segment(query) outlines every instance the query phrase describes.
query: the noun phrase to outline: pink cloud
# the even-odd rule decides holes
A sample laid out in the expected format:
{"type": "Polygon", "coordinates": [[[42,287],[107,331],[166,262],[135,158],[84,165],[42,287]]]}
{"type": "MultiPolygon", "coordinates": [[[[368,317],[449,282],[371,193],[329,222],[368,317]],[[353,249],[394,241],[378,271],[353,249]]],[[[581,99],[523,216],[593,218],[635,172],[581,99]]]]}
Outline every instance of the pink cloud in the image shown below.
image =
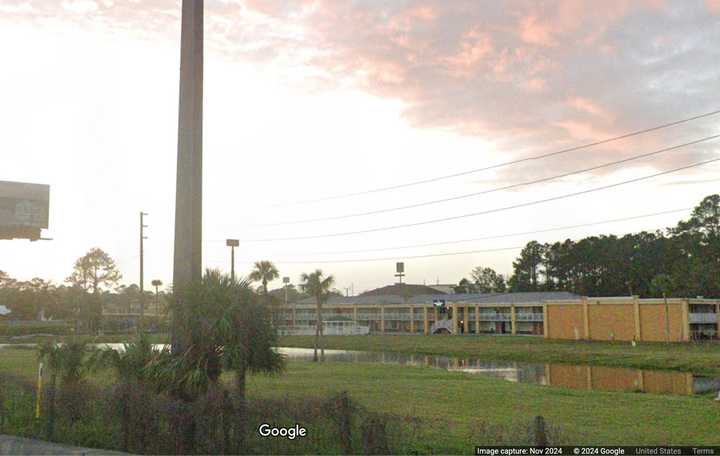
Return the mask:
{"type": "Polygon", "coordinates": [[[544,46],[555,46],[557,43],[553,37],[553,26],[548,23],[540,21],[536,16],[528,16],[521,20],[519,33],[523,41],[529,44],[544,46]]]}
{"type": "Polygon", "coordinates": [[[577,110],[599,117],[606,119],[610,117],[609,113],[604,109],[599,106],[598,104],[587,98],[577,96],[571,98],[567,101],[568,105],[577,110]]]}
{"type": "Polygon", "coordinates": [[[428,21],[433,20],[437,17],[437,12],[432,7],[426,6],[420,6],[412,9],[408,12],[411,17],[428,21]]]}
{"type": "MultiPolygon", "coordinates": [[[[609,135],[716,108],[709,101],[720,88],[720,73],[706,62],[720,58],[712,42],[720,40],[717,25],[706,11],[720,12],[720,0],[710,0],[670,12],[659,0],[604,0],[601,8],[590,8],[581,0],[484,2],[473,0],[417,0],[412,2],[336,0],[227,0],[206,3],[208,51],[222,53],[226,58],[262,65],[280,61],[290,74],[295,68],[318,76],[305,79],[308,92],[350,86],[377,96],[401,100],[405,108],[403,117],[416,128],[439,128],[480,137],[524,150],[597,139],[609,135]]],[[[142,0],[143,9],[129,2],[104,2],[88,0],[58,0],[54,2],[2,0],[0,21],[32,21],[42,18],[59,18],[73,24],[99,24],[133,34],[150,33],[176,41],[179,24],[177,2],[170,0],[142,0]],[[78,14],[62,9],[62,3],[77,5],[94,3],[100,8],[89,14],[78,14]]]]}
{"type": "Polygon", "coordinates": [[[527,89],[531,91],[538,92],[542,91],[546,89],[546,81],[542,79],[538,78],[534,78],[529,80],[528,80],[526,84],[527,89]]]}

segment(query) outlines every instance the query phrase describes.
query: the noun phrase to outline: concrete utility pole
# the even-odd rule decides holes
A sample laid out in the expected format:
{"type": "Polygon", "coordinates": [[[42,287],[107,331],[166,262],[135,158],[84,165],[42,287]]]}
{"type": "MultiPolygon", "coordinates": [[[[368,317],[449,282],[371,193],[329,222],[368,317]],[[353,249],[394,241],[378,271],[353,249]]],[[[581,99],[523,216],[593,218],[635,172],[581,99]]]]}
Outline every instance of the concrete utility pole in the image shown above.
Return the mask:
{"type": "Polygon", "coordinates": [[[144,234],[144,228],[148,228],[144,223],[144,216],[149,215],[141,211],[140,214],[140,268],[139,277],[140,299],[140,318],[138,324],[138,330],[142,330],[143,326],[144,312],[145,305],[144,284],[144,240],[148,238],[144,234]]]}
{"type": "MultiPolygon", "coordinates": [[[[182,0],[181,54],[179,108],[177,171],[173,284],[175,289],[201,279],[202,275],[202,169],[203,89],[204,0],[182,0]]],[[[175,322],[173,322],[172,341],[172,350],[176,354],[183,349],[185,344],[175,322]]]]}

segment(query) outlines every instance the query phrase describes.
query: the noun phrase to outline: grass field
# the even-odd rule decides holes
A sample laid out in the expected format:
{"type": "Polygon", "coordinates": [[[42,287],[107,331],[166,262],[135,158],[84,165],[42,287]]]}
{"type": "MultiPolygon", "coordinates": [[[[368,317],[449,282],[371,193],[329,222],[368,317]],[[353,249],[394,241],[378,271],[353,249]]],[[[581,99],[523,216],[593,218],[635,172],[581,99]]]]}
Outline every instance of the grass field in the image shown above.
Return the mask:
{"type": "MultiPolygon", "coordinates": [[[[553,341],[535,337],[511,336],[388,336],[325,336],[325,347],[332,349],[397,352],[432,355],[441,355],[502,361],[515,361],[597,365],[601,366],[646,369],[669,369],[708,375],[720,375],[720,344],[714,343],[699,344],[687,343],[641,343],[634,347],[626,342],[553,341]]],[[[287,336],[280,338],[279,345],[290,347],[313,347],[313,336],[287,336]]]]}
{"type": "MultiPolygon", "coordinates": [[[[569,390],[561,388],[521,384],[428,368],[373,364],[358,364],[290,362],[286,372],[278,376],[255,375],[250,377],[248,384],[249,396],[259,398],[270,398],[316,396],[347,390],[353,400],[370,409],[394,414],[410,423],[417,417],[419,439],[426,446],[423,450],[444,453],[470,453],[474,445],[503,443],[519,443],[525,427],[535,415],[542,415],[553,425],[558,426],[564,443],[603,444],[708,444],[720,444],[717,425],[720,414],[720,404],[705,397],[665,396],[635,393],[615,393],[569,390]]],[[[34,350],[5,349],[0,352],[0,372],[13,372],[33,379],[37,369],[34,350]]]]}

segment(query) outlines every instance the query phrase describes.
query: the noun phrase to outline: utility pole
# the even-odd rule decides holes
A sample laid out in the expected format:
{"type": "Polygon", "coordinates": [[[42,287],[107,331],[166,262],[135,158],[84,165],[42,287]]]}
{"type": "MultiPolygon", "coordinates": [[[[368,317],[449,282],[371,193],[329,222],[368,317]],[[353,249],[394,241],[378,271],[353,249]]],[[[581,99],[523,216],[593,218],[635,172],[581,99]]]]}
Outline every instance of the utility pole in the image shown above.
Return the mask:
{"type": "MultiPolygon", "coordinates": [[[[174,250],[173,289],[178,290],[202,278],[202,181],[203,95],[204,50],[204,0],[182,0],[182,10],[178,137],[174,250]]],[[[173,317],[171,342],[173,354],[181,353],[187,345],[177,319],[173,317]]]]}
{"type": "Polygon", "coordinates": [[[138,330],[141,331],[143,327],[144,309],[145,305],[144,284],[144,240],[148,238],[144,234],[144,228],[148,228],[144,223],[144,216],[149,215],[141,211],[140,214],[140,272],[139,277],[140,299],[140,319],[138,325],[138,330]]]}
{"type": "Polygon", "coordinates": [[[239,240],[235,239],[227,239],[226,242],[226,246],[231,247],[231,279],[234,283],[235,279],[235,257],[234,253],[235,247],[239,247],[239,240]]]}

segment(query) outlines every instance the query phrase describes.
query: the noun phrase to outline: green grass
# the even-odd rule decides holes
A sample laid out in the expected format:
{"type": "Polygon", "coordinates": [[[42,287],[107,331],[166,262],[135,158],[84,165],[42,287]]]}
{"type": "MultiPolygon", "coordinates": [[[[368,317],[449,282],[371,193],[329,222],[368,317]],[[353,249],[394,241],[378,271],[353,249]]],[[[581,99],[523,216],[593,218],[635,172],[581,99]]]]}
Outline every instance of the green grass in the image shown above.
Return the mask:
{"type": "MultiPolygon", "coordinates": [[[[691,343],[641,343],[633,348],[629,342],[603,342],[547,340],[535,337],[511,336],[378,336],[367,336],[325,336],[325,347],[331,349],[396,352],[431,355],[440,355],[501,361],[514,361],[574,364],[588,364],[612,367],[675,370],[706,375],[720,375],[720,343],[697,344],[691,343]]],[[[313,336],[287,336],[280,338],[279,346],[312,348],[313,336]]]]}
{"type": "MultiPolygon", "coordinates": [[[[715,445],[720,443],[716,427],[720,409],[719,404],[705,397],[669,396],[634,393],[618,393],[571,390],[561,388],[522,384],[429,368],[376,364],[311,363],[289,362],[287,372],[277,376],[254,375],[249,378],[248,393],[252,398],[298,398],[331,394],[346,390],[354,401],[371,410],[390,413],[402,417],[417,417],[424,450],[445,453],[470,453],[474,445],[498,443],[481,440],[489,435],[479,431],[485,426],[503,426],[523,432],[522,427],[537,415],[542,415],[553,425],[561,427],[564,443],[603,444],[607,445],[634,444],[715,445]]],[[[36,371],[36,359],[34,350],[5,349],[0,352],[0,372],[10,371],[33,379],[36,371]]]]}

